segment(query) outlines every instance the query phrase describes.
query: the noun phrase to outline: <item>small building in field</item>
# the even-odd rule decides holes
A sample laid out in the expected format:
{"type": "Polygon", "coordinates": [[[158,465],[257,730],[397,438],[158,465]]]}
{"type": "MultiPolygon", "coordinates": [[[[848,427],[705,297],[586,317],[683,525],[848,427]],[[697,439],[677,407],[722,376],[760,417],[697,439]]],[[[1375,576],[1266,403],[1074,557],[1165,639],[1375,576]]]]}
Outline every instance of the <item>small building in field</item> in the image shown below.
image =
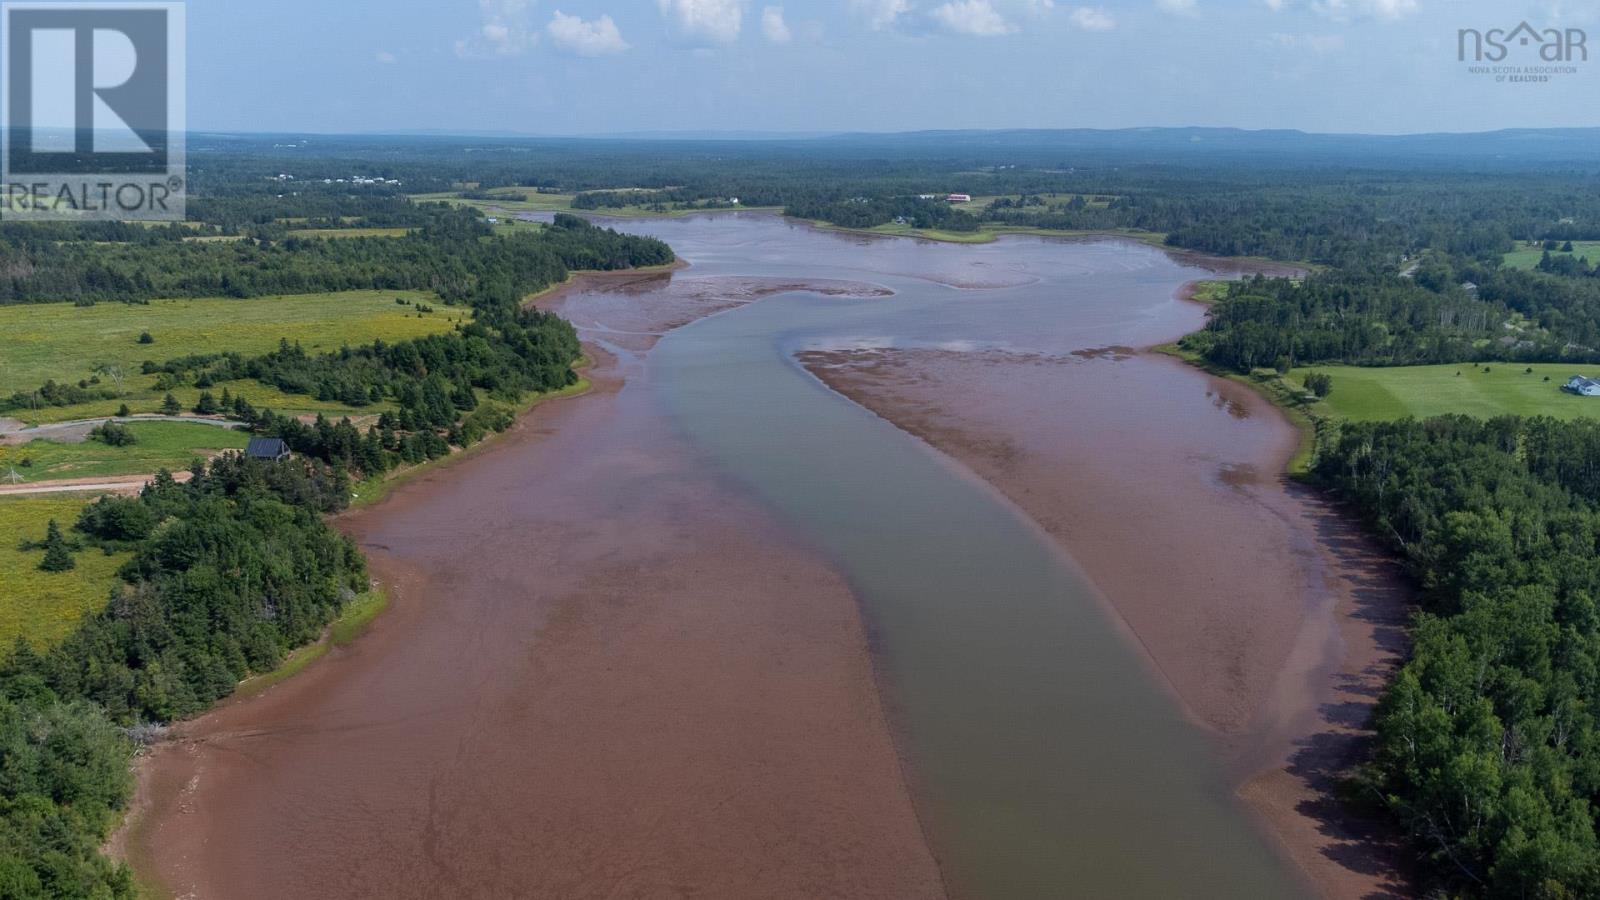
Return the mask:
{"type": "Polygon", "coordinates": [[[291,452],[286,442],[278,438],[258,438],[250,439],[244,454],[251,459],[266,461],[282,461],[289,458],[291,452]]]}
{"type": "Polygon", "coordinates": [[[972,201],[972,196],[968,194],[963,194],[953,193],[947,196],[947,202],[954,203],[967,203],[972,201]]]}
{"type": "Polygon", "coordinates": [[[1563,390],[1576,395],[1586,397],[1600,397],[1600,381],[1579,375],[1573,377],[1563,386],[1563,390]]]}

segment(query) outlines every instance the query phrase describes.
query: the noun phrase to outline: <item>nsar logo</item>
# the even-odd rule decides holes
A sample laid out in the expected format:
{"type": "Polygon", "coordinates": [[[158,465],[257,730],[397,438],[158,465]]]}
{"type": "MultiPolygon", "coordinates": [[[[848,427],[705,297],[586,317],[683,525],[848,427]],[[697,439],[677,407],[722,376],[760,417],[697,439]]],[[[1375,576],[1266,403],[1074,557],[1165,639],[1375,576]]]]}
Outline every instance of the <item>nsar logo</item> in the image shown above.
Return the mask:
{"type": "Polygon", "coordinates": [[[1464,62],[1505,62],[1514,52],[1521,54],[1525,47],[1536,53],[1539,60],[1548,63],[1588,62],[1587,35],[1583,29],[1537,29],[1526,21],[1511,29],[1461,29],[1458,33],[1458,59],[1464,62]]]}

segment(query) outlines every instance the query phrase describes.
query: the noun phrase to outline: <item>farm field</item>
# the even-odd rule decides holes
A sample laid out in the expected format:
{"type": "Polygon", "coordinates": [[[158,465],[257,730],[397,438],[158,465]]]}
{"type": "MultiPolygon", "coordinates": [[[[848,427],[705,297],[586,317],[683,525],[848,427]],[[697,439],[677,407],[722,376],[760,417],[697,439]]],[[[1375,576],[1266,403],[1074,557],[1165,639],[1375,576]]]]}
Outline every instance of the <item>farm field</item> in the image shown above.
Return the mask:
{"type": "Polygon", "coordinates": [[[94,498],[87,495],[62,495],[46,497],[0,498],[0,533],[8,537],[0,543],[0,636],[0,643],[9,648],[19,636],[27,639],[36,649],[51,646],[70,634],[84,614],[104,606],[117,579],[115,572],[127,558],[127,554],[108,556],[96,548],[75,553],[76,569],[62,573],[48,573],[38,570],[43,551],[21,551],[18,546],[21,539],[42,540],[49,520],[55,519],[69,539],[81,509],[94,498]]]}
{"type": "Polygon", "coordinates": [[[154,473],[162,469],[173,471],[185,468],[197,457],[209,457],[219,451],[244,448],[250,437],[245,432],[210,425],[173,422],[135,422],[126,425],[136,438],[136,443],[122,447],[112,447],[95,440],[67,443],[39,439],[20,446],[0,447],[0,476],[13,469],[27,482],[154,473]]]}
{"type": "MultiPolygon", "coordinates": [[[[6,412],[3,416],[17,419],[29,425],[38,425],[119,416],[121,406],[126,405],[131,415],[159,414],[165,394],[149,386],[153,379],[138,375],[136,387],[131,381],[127,395],[118,399],[99,400],[65,407],[43,406],[36,409],[22,409],[6,412]]],[[[294,416],[322,414],[331,417],[373,415],[392,409],[392,403],[384,402],[358,408],[336,401],[324,401],[312,396],[286,393],[272,386],[253,381],[237,381],[214,387],[210,391],[215,399],[225,386],[233,396],[242,397],[258,409],[266,408],[281,414],[294,416]]],[[[203,391],[191,386],[181,386],[170,391],[184,410],[192,410],[203,391]]]]}
{"type": "Polygon", "coordinates": [[[411,233],[412,229],[403,227],[347,227],[345,228],[303,228],[291,229],[288,233],[290,237],[309,238],[323,238],[332,239],[366,237],[403,237],[411,233]]]}
{"type": "Polygon", "coordinates": [[[1312,370],[1332,376],[1333,388],[1330,396],[1313,407],[1314,412],[1355,421],[1391,420],[1409,416],[1420,418],[1456,413],[1486,418],[1500,415],[1545,416],[1561,419],[1600,418],[1600,399],[1576,397],[1559,389],[1573,374],[1591,374],[1590,368],[1568,364],[1537,364],[1532,366],[1503,363],[1386,368],[1328,366],[1293,370],[1287,380],[1294,388],[1303,388],[1304,377],[1312,370]]]}
{"type": "MultiPolygon", "coordinates": [[[[505,192],[512,195],[525,195],[527,200],[501,199],[491,200],[463,199],[456,192],[412,195],[413,200],[419,202],[444,202],[462,206],[471,206],[494,216],[496,212],[513,214],[531,212],[572,212],[583,215],[606,216],[620,218],[666,218],[684,216],[709,211],[689,209],[671,209],[660,211],[644,205],[587,210],[574,210],[571,205],[576,195],[571,193],[539,194],[528,188],[519,189],[507,188],[505,192]]],[[[778,207],[742,207],[738,210],[772,210],[778,207]]],[[[607,189],[619,192],[646,189],[626,188],[607,189]]]]}
{"type": "MultiPolygon", "coordinates": [[[[1046,202],[1046,207],[1053,209],[1065,207],[1078,197],[1082,196],[1088,209],[1104,209],[1110,206],[1111,198],[1099,195],[1058,194],[1054,195],[1041,195],[1046,202]]],[[[971,201],[950,204],[952,208],[977,214],[985,211],[990,204],[997,200],[1006,199],[1020,202],[1022,194],[1013,195],[975,195],[971,201]]],[[[1029,208],[1036,211],[1041,207],[1035,206],[1029,208]]]]}
{"type": "Polygon", "coordinates": [[[443,202],[460,206],[470,206],[487,212],[496,209],[508,212],[546,212],[571,211],[571,203],[576,195],[570,193],[548,194],[536,193],[533,188],[523,189],[507,189],[507,193],[514,195],[526,195],[526,200],[503,199],[489,200],[463,199],[455,192],[413,195],[412,199],[417,202],[443,202]]]}
{"type": "Polygon", "coordinates": [[[259,354],[274,349],[282,338],[301,343],[308,351],[328,351],[377,339],[402,340],[447,331],[469,313],[440,305],[434,313],[418,313],[415,302],[438,302],[431,293],[410,291],[363,291],[238,299],[189,299],[157,300],[146,305],[107,303],[82,308],[66,303],[0,306],[0,358],[7,362],[0,370],[0,396],[33,389],[49,379],[70,383],[93,377],[95,368],[103,363],[120,366],[130,390],[146,389],[152,379],[138,374],[141,363],[225,350],[259,354]],[[154,343],[141,344],[138,337],[148,330],[154,343]],[[405,305],[396,304],[396,297],[410,301],[405,305]]]}
{"type": "MultiPolygon", "coordinates": [[[[1504,263],[1507,267],[1526,270],[1535,269],[1541,260],[1544,252],[1542,245],[1529,246],[1521,245],[1518,249],[1505,255],[1504,263]]],[[[1591,264],[1600,263],[1600,241],[1573,241],[1574,250],[1569,253],[1558,251],[1551,251],[1553,256],[1571,256],[1580,258],[1587,257],[1591,264]]]]}

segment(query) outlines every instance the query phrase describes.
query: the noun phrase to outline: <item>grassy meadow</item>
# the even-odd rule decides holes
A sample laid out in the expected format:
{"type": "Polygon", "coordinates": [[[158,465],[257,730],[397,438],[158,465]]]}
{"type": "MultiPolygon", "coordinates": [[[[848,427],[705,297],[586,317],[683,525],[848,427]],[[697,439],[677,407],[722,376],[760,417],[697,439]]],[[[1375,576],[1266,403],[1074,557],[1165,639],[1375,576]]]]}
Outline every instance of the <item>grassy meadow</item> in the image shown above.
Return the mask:
{"type": "MultiPolygon", "coordinates": [[[[1104,209],[1109,207],[1112,199],[1103,195],[1058,194],[1053,196],[1043,195],[1047,207],[1053,209],[1066,207],[1079,196],[1083,197],[1086,207],[1092,209],[1104,209]]],[[[1003,199],[1019,201],[1023,198],[1021,194],[1013,195],[988,195],[976,196],[970,201],[950,204],[953,209],[966,211],[976,214],[985,211],[994,201],[1003,199]]],[[[1036,206],[1028,208],[1036,211],[1042,208],[1036,206]]]]}
{"type": "Polygon", "coordinates": [[[115,572],[126,559],[126,554],[109,556],[96,548],[75,553],[76,569],[62,573],[48,573],[38,570],[43,551],[19,551],[19,540],[42,540],[49,520],[55,519],[70,539],[80,510],[93,498],[83,495],[54,495],[46,497],[0,498],[0,560],[0,645],[10,647],[20,635],[37,648],[48,647],[70,635],[84,614],[104,607],[117,580],[115,572]]]}
{"type": "MultiPolygon", "coordinates": [[[[1504,256],[1504,263],[1507,267],[1526,270],[1535,269],[1541,260],[1544,252],[1542,244],[1527,245],[1523,244],[1516,250],[1504,256]]],[[[1592,265],[1600,262],[1600,241],[1573,241],[1574,251],[1570,253],[1551,251],[1552,256],[1571,256],[1580,258],[1587,257],[1592,265]]]]}
{"type": "Polygon", "coordinates": [[[310,238],[326,238],[331,239],[365,237],[404,237],[411,233],[412,229],[401,227],[345,227],[343,228],[304,228],[290,229],[288,233],[289,237],[310,238]]]}
{"type": "MultiPolygon", "coordinates": [[[[689,209],[669,209],[661,212],[646,205],[641,205],[591,210],[574,210],[571,205],[577,194],[569,193],[538,194],[531,188],[505,188],[492,192],[511,196],[526,195],[526,200],[506,199],[484,200],[462,198],[455,192],[412,195],[413,200],[419,202],[441,202],[476,208],[491,216],[533,212],[574,212],[578,214],[627,218],[665,218],[685,216],[708,211],[689,209]]],[[[642,188],[615,188],[606,190],[615,192],[648,191],[642,188]]],[[[738,207],[742,210],[777,209],[777,207],[738,207]]]]}
{"type": "Polygon", "coordinates": [[[127,426],[137,439],[132,445],[115,448],[94,440],[75,443],[63,443],[41,439],[19,446],[0,447],[0,476],[13,469],[27,482],[149,474],[164,469],[175,471],[185,468],[197,457],[209,457],[224,450],[241,449],[248,443],[249,435],[244,432],[210,425],[169,422],[134,422],[127,426]]]}
{"type": "Polygon", "coordinates": [[[1329,397],[1313,406],[1311,412],[1356,421],[1393,420],[1409,416],[1420,418],[1456,413],[1483,418],[1509,414],[1570,419],[1589,417],[1600,418],[1600,398],[1581,398],[1559,390],[1573,374],[1600,374],[1595,368],[1562,364],[1534,364],[1491,363],[1383,368],[1325,366],[1294,370],[1287,379],[1291,386],[1302,389],[1305,376],[1313,370],[1331,375],[1333,388],[1329,397]]]}
{"type": "Polygon", "coordinates": [[[492,193],[508,195],[506,199],[487,200],[463,199],[455,192],[412,195],[412,199],[417,202],[445,202],[453,205],[474,207],[485,211],[498,210],[514,213],[519,212],[572,212],[571,204],[576,195],[572,193],[559,193],[541,194],[530,188],[507,188],[492,193]],[[513,196],[526,196],[525,200],[509,199],[513,196]]]}
{"type": "MultiPolygon", "coordinates": [[[[126,405],[130,413],[136,415],[159,413],[165,394],[150,387],[153,378],[140,376],[130,382],[127,396],[115,399],[101,400],[64,407],[41,407],[36,410],[13,410],[3,415],[35,425],[119,416],[121,406],[126,405]]],[[[321,413],[330,417],[376,415],[392,408],[392,403],[385,402],[357,408],[335,401],[323,401],[311,396],[286,393],[272,386],[253,381],[239,381],[213,387],[209,392],[218,397],[225,386],[233,396],[241,396],[257,408],[268,408],[285,415],[313,415],[321,413]]],[[[190,386],[180,386],[171,391],[184,410],[191,410],[197,404],[201,389],[190,386]]]]}
{"type": "MultiPolygon", "coordinates": [[[[112,415],[124,401],[133,412],[155,412],[162,395],[153,390],[154,377],[140,374],[141,363],[227,350],[250,354],[271,351],[283,339],[301,343],[309,352],[328,352],[377,339],[397,341],[448,331],[471,315],[466,310],[442,306],[431,293],[408,291],[361,291],[244,299],[182,299],[154,301],[146,305],[109,303],[80,308],[67,303],[0,306],[0,396],[31,390],[51,379],[67,384],[94,377],[96,368],[109,364],[120,368],[125,397],[68,408],[45,408],[9,413],[28,422],[54,421],[112,415]],[[434,305],[435,312],[421,314],[415,305],[418,301],[434,305]],[[139,344],[140,334],[149,331],[154,343],[139,344]]],[[[289,397],[260,385],[229,385],[235,394],[244,394],[251,402],[291,411],[338,411],[344,408],[305,397],[289,397]]],[[[198,399],[198,389],[173,392],[186,407],[198,399]]],[[[115,380],[102,374],[100,383],[116,390],[115,380]]]]}

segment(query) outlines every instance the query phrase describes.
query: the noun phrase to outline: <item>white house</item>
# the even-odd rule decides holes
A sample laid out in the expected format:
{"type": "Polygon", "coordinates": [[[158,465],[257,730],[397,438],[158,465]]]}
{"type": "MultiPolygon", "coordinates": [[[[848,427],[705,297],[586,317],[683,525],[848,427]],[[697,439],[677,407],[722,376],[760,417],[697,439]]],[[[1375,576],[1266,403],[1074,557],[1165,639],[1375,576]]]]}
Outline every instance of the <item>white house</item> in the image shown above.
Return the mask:
{"type": "Polygon", "coordinates": [[[952,193],[947,197],[947,202],[952,203],[967,203],[972,201],[972,196],[968,194],[952,193]]]}
{"type": "Polygon", "coordinates": [[[1585,397],[1600,397],[1600,381],[1583,376],[1578,375],[1572,377],[1562,389],[1568,392],[1585,397]]]}

